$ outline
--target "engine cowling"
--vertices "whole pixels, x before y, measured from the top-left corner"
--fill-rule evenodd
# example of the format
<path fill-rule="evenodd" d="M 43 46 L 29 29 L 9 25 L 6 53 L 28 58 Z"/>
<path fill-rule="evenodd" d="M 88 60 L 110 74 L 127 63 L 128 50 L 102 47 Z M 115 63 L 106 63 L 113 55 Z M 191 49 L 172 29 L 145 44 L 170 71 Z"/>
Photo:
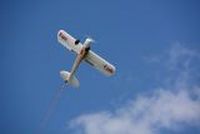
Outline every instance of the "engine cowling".
<path fill-rule="evenodd" d="M 91 44 L 95 41 L 91 38 L 87 38 L 84 43 L 83 45 L 85 46 L 86 50 L 90 50 L 90 48 Z"/>

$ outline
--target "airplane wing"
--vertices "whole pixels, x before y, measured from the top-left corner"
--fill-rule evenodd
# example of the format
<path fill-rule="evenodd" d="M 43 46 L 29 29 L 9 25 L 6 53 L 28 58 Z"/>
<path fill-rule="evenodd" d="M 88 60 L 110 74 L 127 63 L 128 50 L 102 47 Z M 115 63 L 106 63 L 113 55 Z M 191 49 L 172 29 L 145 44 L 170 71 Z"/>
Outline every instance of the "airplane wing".
<path fill-rule="evenodd" d="M 63 30 L 60 30 L 57 35 L 58 42 L 62 44 L 63 46 L 71 51 L 76 52 L 74 53 L 79 54 L 82 47 L 82 45 L 79 40 L 77 40 L 69 34 Z"/>
<path fill-rule="evenodd" d="M 90 50 L 86 56 L 84 60 L 89 64 L 94 67 L 94 68 L 98 70 L 104 74 L 108 76 L 110 76 L 114 74 L 115 72 L 115 67 L 112 65 L 107 61 L 92 51 Z"/>

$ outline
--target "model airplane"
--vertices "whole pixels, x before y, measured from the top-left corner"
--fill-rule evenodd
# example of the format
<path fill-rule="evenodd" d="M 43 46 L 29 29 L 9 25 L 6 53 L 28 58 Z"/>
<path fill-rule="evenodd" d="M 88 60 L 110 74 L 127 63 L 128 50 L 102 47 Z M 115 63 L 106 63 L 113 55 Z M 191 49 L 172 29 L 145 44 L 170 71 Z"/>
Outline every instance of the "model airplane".
<path fill-rule="evenodd" d="M 84 61 L 87 63 L 88 63 L 96 69 L 98 70 L 107 76 L 111 76 L 111 75 L 115 74 L 115 67 L 107 61 L 92 51 L 90 49 L 91 44 L 95 41 L 94 40 L 90 38 L 87 38 L 83 44 L 79 41 L 81 40 L 77 40 L 69 34 L 63 30 L 59 30 L 58 35 L 57 33 L 58 42 L 60 43 L 66 48 L 73 52 L 77 55 L 71 70 L 71 72 L 66 71 L 64 70 L 60 71 L 60 75 L 66 84 L 69 84 L 73 86 L 74 87 L 79 87 L 79 82 L 77 78 L 75 77 L 75 73 L 81 62 Z"/>

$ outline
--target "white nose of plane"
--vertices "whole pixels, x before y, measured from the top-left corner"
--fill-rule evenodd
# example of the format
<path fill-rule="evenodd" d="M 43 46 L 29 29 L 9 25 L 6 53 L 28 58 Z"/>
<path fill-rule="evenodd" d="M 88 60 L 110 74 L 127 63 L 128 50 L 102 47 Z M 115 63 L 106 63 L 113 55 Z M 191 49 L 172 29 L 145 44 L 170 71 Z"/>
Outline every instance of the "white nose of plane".
<path fill-rule="evenodd" d="M 95 42 L 94 39 L 90 38 L 88 38 L 87 37 L 86 42 L 93 43 Z"/>

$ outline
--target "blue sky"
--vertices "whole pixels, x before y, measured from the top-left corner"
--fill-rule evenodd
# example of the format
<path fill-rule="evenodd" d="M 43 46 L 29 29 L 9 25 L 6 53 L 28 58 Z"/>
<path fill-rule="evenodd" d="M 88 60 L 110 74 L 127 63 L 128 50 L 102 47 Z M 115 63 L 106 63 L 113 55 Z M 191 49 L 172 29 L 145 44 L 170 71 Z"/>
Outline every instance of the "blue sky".
<path fill-rule="evenodd" d="M 166 1 L 162 0 L 127 0 L 111 1 L 103 0 L 99 1 L 89 0 L 82 1 L 74 0 L 43 1 L 35 0 L 9 0 L 5 1 L 0 1 L 0 28 L 1 84 L 1 89 L 0 133 L 4 134 L 19 133 L 23 134 L 32 133 L 46 133 L 50 134 L 57 133 L 61 134 L 68 133 L 75 133 L 80 132 L 84 134 L 94 134 L 105 133 L 112 134 L 117 132 L 122 133 L 138 133 L 143 134 L 160 133 L 169 134 L 188 133 L 195 134 L 200 133 L 200 124 L 199 105 L 200 101 L 199 88 L 200 75 L 198 74 L 200 69 L 200 58 L 199 54 L 200 50 L 200 18 L 199 9 L 200 3 L 196 0 L 170 0 Z M 58 101 L 56 105 L 50 110 L 52 103 L 52 98 L 62 83 L 59 73 L 61 69 L 69 70 L 72 66 L 75 55 L 64 49 L 57 41 L 56 34 L 59 29 L 63 29 L 82 41 L 89 35 L 97 41 L 92 45 L 92 49 L 115 65 L 117 69 L 116 75 L 112 77 L 108 78 L 103 75 L 84 63 L 82 64 L 77 73 L 81 85 L 79 90 L 67 87 L 59 99 L 53 101 Z M 129 113 L 118 111 L 134 111 L 134 113 L 140 113 L 137 109 L 136 103 L 142 107 L 142 114 L 128 116 L 131 121 L 123 117 Z M 40 125 L 48 110 L 52 111 L 48 119 L 42 127 Z M 121 123 L 112 123 L 116 121 L 123 122 L 130 122 L 126 125 L 131 127 L 126 129 Z M 162 111 L 159 112 L 160 105 L 167 110 L 163 112 L 170 115 L 165 117 Z M 130 129 L 139 122 L 134 118 L 140 118 L 141 126 Z M 144 113 L 145 109 L 147 111 L 158 111 L 159 114 L 152 115 L 148 112 Z M 168 101 L 162 98 L 167 98 L 171 103 L 169 110 Z M 147 121 L 147 117 L 153 117 L 151 121 Z M 98 123 L 101 122 L 104 124 L 101 129 L 97 127 L 103 125 Z M 152 103 L 140 103 L 145 100 Z M 180 105 L 180 101 L 185 103 L 185 105 Z M 186 109 L 193 109 L 190 111 Z"/>

